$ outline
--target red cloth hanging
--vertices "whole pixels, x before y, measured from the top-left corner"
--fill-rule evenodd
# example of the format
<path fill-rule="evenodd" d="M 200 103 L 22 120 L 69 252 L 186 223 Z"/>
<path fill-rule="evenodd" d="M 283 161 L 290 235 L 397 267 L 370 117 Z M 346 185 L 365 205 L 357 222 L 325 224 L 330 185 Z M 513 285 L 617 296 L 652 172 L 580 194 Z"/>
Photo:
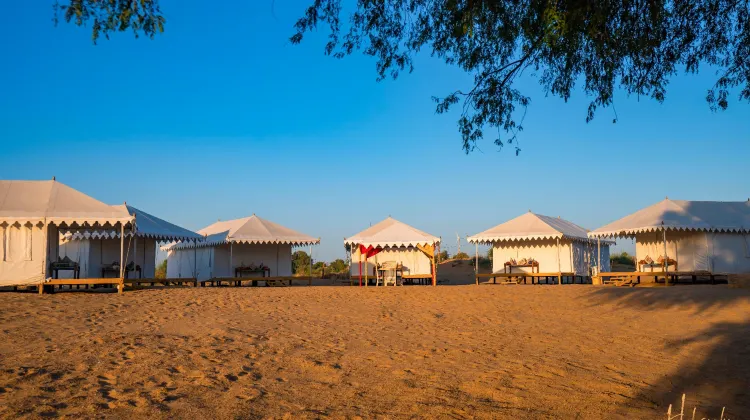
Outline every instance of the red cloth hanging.
<path fill-rule="evenodd" d="M 360 244 L 359 247 L 359 251 L 361 255 L 365 256 L 365 258 L 368 258 L 373 256 L 377 254 L 382 251 L 382 248 L 375 248 L 372 246 L 365 247 L 365 246 Z"/>

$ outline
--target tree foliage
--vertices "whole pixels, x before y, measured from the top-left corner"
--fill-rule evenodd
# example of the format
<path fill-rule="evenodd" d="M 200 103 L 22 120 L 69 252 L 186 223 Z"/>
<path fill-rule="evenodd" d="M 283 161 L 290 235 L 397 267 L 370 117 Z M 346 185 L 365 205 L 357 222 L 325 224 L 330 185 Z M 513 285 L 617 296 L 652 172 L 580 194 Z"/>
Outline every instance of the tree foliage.
<path fill-rule="evenodd" d="M 461 251 L 461 252 L 456 253 L 453 257 L 453 259 L 462 260 L 472 259 L 471 258 L 466 252 Z"/>
<path fill-rule="evenodd" d="M 337 259 L 332 262 L 329 265 L 330 272 L 335 273 L 340 273 L 345 272 L 347 271 L 349 267 L 346 261 L 345 261 L 341 259 Z"/>
<path fill-rule="evenodd" d="M 163 32 L 166 20 L 159 7 L 159 0 L 71 0 L 63 2 L 57 1 L 53 4 L 54 20 L 56 24 L 61 17 L 68 23 L 72 22 L 78 26 L 82 26 L 90 22 L 92 30 L 92 40 L 94 44 L 102 34 L 107 40 L 112 32 L 132 30 L 136 37 L 143 35 L 152 38 L 158 33 Z"/>
<path fill-rule="evenodd" d="M 168 262 L 166 258 L 156 267 L 155 272 L 155 278 L 160 279 L 165 279 L 167 276 L 167 266 Z"/>
<path fill-rule="evenodd" d="M 617 263 L 617 264 L 635 266 L 635 261 L 634 257 L 628 254 L 628 253 L 624 251 L 619 254 L 614 254 L 610 255 L 610 261 L 612 264 Z"/>
<path fill-rule="evenodd" d="M 298 274 L 310 274 L 310 257 L 305 251 L 297 250 L 292 255 L 292 269 L 293 273 Z"/>
<path fill-rule="evenodd" d="M 363 0 L 359 0 L 351 11 L 344 13 L 343 0 L 312 0 L 311 4 L 297 22 L 291 41 L 298 44 L 307 33 L 322 27 L 329 34 L 324 53 L 341 58 L 359 51 L 376 59 L 377 79 L 396 78 L 402 71 L 413 71 L 414 56 L 423 49 L 473 75 L 473 86 L 434 98 L 437 113 L 444 113 L 457 106 L 461 109 L 458 126 L 466 153 L 473 150 L 488 129 L 498 146 L 510 144 L 519 152 L 517 136 L 523 129 L 523 118 L 532 99 L 515 87 L 516 80 L 526 72 L 536 77 L 547 94 L 568 100 L 579 83 L 590 99 L 585 121 L 593 119 L 597 109 L 614 105 L 614 94 L 618 88 L 628 94 L 664 101 L 669 80 L 680 71 L 691 73 L 709 69 L 716 71 L 716 82 L 707 88 L 706 99 L 712 110 L 726 109 L 735 90 L 740 101 L 750 101 L 750 0 Z M 116 31 L 133 30 L 134 34 L 152 37 L 164 29 L 165 20 L 159 8 L 159 0 L 69 0 L 54 5 L 55 16 L 82 26 L 91 21 L 93 41 Z"/>
<path fill-rule="evenodd" d="M 360 0 L 345 22 L 342 17 L 342 0 L 315 0 L 296 24 L 292 42 L 299 43 L 305 34 L 322 26 L 327 28 L 328 36 L 325 53 L 340 58 L 359 51 L 376 58 L 377 79 L 397 78 L 401 71 L 413 71 L 414 55 L 423 49 L 475 76 L 473 86 L 467 90 L 457 90 L 435 99 L 437 113 L 443 113 L 460 103 L 461 113 L 458 124 L 465 152 L 472 151 L 488 129 L 496 132 L 495 145 L 513 144 L 519 153 L 517 139 L 530 98 L 514 87 L 514 83 L 526 70 L 536 76 L 547 94 L 569 99 L 578 82 L 591 99 L 585 120 L 590 122 L 598 108 L 613 105 L 615 89 L 621 88 L 628 94 L 649 97 L 661 102 L 665 99 L 668 82 L 680 69 L 695 74 L 704 64 L 717 69 L 717 81 L 707 92 L 706 99 L 713 110 L 727 108 L 730 91 L 739 87 L 739 100 L 750 100 L 750 0 L 557 0 Z"/>

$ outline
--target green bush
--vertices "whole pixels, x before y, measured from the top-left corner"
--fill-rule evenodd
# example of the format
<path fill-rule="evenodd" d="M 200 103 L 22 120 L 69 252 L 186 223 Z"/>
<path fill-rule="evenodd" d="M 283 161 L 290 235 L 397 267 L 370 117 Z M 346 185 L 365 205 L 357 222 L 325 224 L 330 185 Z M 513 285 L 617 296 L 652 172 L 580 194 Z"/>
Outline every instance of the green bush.
<path fill-rule="evenodd" d="M 160 279 L 166 279 L 167 269 L 167 259 L 165 259 L 156 267 L 155 274 L 155 278 Z"/>
<path fill-rule="evenodd" d="M 614 254 L 610 255 L 610 263 L 612 264 L 631 265 L 635 265 L 634 257 L 628 254 L 628 253 L 624 251 L 619 254 Z"/>
<path fill-rule="evenodd" d="M 295 251 L 292 256 L 292 269 L 293 273 L 300 275 L 308 275 L 310 271 L 310 256 L 306 252 L 302 251 Z"/>
<path fill-rule="evenodd" d="M 454 259 L 462 260 L 466 260 L 471 258 L 468 254 L 462 251 L 458 253 L 453 256 Z"/>
<path fill-rule="evenodd" d="M 330 263 L 328 267 L 328 271 L 332 273 L 343 273 L 347 271 L 348 267 L 348 266 L 347 262 L 341 259 L 337 259 Z"/>

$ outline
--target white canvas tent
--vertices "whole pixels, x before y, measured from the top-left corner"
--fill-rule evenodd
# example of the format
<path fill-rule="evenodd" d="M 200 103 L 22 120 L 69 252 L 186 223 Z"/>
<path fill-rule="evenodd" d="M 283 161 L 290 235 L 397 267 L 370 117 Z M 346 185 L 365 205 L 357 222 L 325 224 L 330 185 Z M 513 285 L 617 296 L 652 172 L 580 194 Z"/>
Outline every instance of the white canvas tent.
<path fill-rule="evenodd" d="M 656 261 L 660 257 L 664 256 L 676 262 L 676 267 L 666 269 L 681 272 L 691 272 L 702 271 L 718 274 L 750 273 L 750 200 L 737 202 L 666 200 L 662 201 L 588 233 L 591 238 L 635 238 L 637 261 L 645 260 L 647 256 Z"/>
<path fill-rule="evenodd" d="M 9 286 L 38 284 L 50 277 L 49 262 L 58 260 L 58 229 L 73 227 L 87 227 L 93 230 L 105 229 L 124 232 L 125 226 L 130 224 L 132 216 L 125 210 L 107 205 L 53 179 L 52 181 L 0 181 L 0 286 Z"/>
<path fill-rule="evenodd" d="M 271 276 L 287 277 L 293 275 L 291 261 L 293 247 L 318 245 L 320 240 L 253 215 L 249 217 L 226 221 L 219 221 L 198 231 L 204 238 L 201 242 L 173 244 L 166 248 L 168 252 L 167 277 L 194 277 L 201 281 L 217 278 L 234 277 L 236 267 L 265 266 L 269 268 Z"/>
<path fill-rule="evenodd" d="M 598 266 L 604 271 L 609 271 L 609 248 L 611 241 L 601 243 L 601 258 L 597 263 L 597 241 L 588 238 L 586 229 L 566 220 L 529 212 L 468 238 L 469 243 L 492 245 L 492 273 L 505 271 L 505 263 L 512 259 L 517 260 L 533 258 L 539 265 L 538 270 L 542 272 L 572 273 L 576 276 L 589 276 L 591 267 Z M 529 267 L 516 267 L 517 271 L 528 272 L 533 269 Z"/>
<path fill-rule="evenodd" d="M 112 206 L 125 211 L 134 216 L 135 236 L 131 233 L 126 233 L 124 254 L 126 263 L 133 267 L 140 267 L 142 278 L 151 278 L 155 277 L 157 241 L 183 241 L 190 240 L 195 241 L 203 239 L 201 235 L 173 224 L 129 205 L 128 204 Z M 97 230 L 93 231 L 83 228 L 73 228 L 60 231 L 60 257 L 66 256 L 80 265 L 80 278 L 105 276 L 102 272 L 102 267 L 119 260 L 120 244 L 120 235 L 117 231 Z M 71 272 L 60 273 L 60 278 L 73 276 Z M 126 277 L 137 274 L 126 271 Z"/>
<path fill-rule="evenodd" d="M 403 265 L 405 276 L 415 276 L 419 275 L 430 276 L 434 286 L 436 277 L 434 258 L 439 251 L 440 238 L 436 237 L 390 217 L 344 240 L 345 247 L 351 252 L 350 276 L 358 276 L 361 285 L 362 277 L 366 278 L 364 284 L 367 285 L 367 281 L 374 272 L 379 262 L 392 261 Z"/>

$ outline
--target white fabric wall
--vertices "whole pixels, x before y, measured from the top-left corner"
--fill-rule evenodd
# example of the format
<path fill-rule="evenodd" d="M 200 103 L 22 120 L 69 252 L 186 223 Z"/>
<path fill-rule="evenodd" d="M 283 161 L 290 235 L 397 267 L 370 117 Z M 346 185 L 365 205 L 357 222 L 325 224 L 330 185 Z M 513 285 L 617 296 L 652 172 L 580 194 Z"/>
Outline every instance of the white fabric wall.
<path fill-rule="evenodd" d="M 233 244 L 231 247 L 231 260 L 232 268 L 229 267 L 230 261 L 230 245 L 226 244 L 214 247 L 216 255 L 215 277 L 234 277 L 234 268 L 241 266 L 256 265 L 262 264 L 269 267 L 271 276 L 292 276 L 292 266 L 291 262 L 292 248 L 290 244 Z"/>
<path fill-rule="evenodd" d="M 403 264 L 405 274 L 431 274 L 432 270 L 430 259 L 421 251 L 414 247 L 401 247 L 399 248 L 387 248 L 374 256 L 369 258 L 366 264 L 363 257 L 362 266 L 362 272 L 363 278 L 367 270 L 368 277 L 373 277 L 376 264 L 391 261 Z M 359 277 L 359 262 L 360 254 L 357 248 L 352 255 L 352 262 L 350 272 L 353 277 Z"/>
<path fill-rule="evenodd" d="M 501 242 L 495 243 L 493 247 L 493 272 L 503 272 L 504 264 L 512 258 L 518 261 L 524 258 L 532 258 L 539 262 L 539 272 L 558 272 L 558 252 L 556 239 L 548 239 L 546 240 L 533 240 Z M 580 276 L 588 276 L 590 272 L 590 266 L 596 265 L 597 247 L 595 243 L 586 243 L 561 239 L 559 254 L 560 261 L 559 270 L 563 272 L 572 272 Z M 609 258 L 609 246 L 601 244 L 602 271 L 609 271 L 610 267 Z M 531 267 L 515 267 L 514 271 L 531 272 Z"/>
<path fill-rule="evenodd" d="M 493 249 L 493 272 L 502 272 L 504 269 L 504 263 L 508 261 L 512 258 L 518 261 L 524 258 L 533 258 L 539 262 L 539 272 L 558 272 L 558 256 L 557 243 L 555 239 L 548 239 L 546 240 L 535 240 L 500 242 L 494 244 Z M 559 270 L 565 272 L 571 271 L 570 242 L 561 241 L 559 254 L 560 256 L 560 263 Z M 514 268 L 514 271 L 531 272 L 531 267 Z"/>
<path fill-rule="evenodd" d="M 212 278 L 213 256 L 213 248 L 205 247 L 196 249 L 178 249 L 168 251 L 167 258 L 167 278 L 190 278 L 195 277 L 199 281 L 204 281 Z M 197 273 L 193 272 L 197 269 Z"/>
<path fill-rule="evenodd" d="M 713 253 L 712 258 L 713 273 L 750 273 L 750 235 L 746 234 L 716 233 L 710 233 Z"/>
<path fill-rule="evenodd" d="M 291 262 L 292 248 L 289 244 L 233 244 L 231 252 L 232 256 L 232 265 L 230 269 L 230 246 L 226 244 L 213 247 L 197 248 L 198 281 L 204 281 L 214 277 L 234 277 L 234 267 L 263 264 L 269 267 L 271 276 L 292 276 L 292 270 Z M 179 249 L 168 251 L 167 276 L 177 278 L 187 278 L 193 276 L 194 249 Z"/>
<path fill-rule="evenodd" d="M 77 262 L 80 267 L 80 278 L 90 278 L 89 265 L 91 240 L 85 239 L 80 240 L 60 242 L 58 248 L 59 257 L 63 258 L 67 257 L 73 261 Z M 64 271 L 59 271 L 58 274 L 59 278 L 74 278 L 74 272 L 66 270 Z"/>
<path fill-rule="evenodd" d="M 36 284 L 44 280 L 46 269 L 46 249 L 43 230 L 43 225 L 21 224 L 16 223 L 11 225 L 7 224 L 0 226 L 0 265 L 0 286 Z M 50 231 L 57 232 L 55 228 L 51 226 Z"/>
<path fill-rule="evenodd" d="M 114 262 L 120 262 L 120 249 L 121 245 L 119 237 L 109 239 L 95 239 L 70 241 L 67 243 L 81 242 L 89 242 L 89 254 L 87 266 L 87 276 L 83 275 L 83 265 L 81 271 L 81 277 L 97 278 L 102 276 L 101 269 L 103 265 L 110 265 Z M 137 260 L 136 264 L 141 266 L 143 278 L 151 278 L 155 276 L 156 260 L 156 240 L 151 238 L 146 238 L 140 237 L 135 240 L 130 237 L 126 237 L 124 243 L 124 255 L 127 265 L 135 259 Z M 137 273 L 130 272 L 129 277 L 137 276 Z M 61 253 L 63 248 L 69 245 L 66 243 L 61 245 Z M 134 254 L 134 247 L 138 248 Z"/>
<path fill-rule="evenodd" d="M 750 236 L 745 234 L 731 233 L 691 232 L 673 232 L 667 231 L 667 255 L 676 260 L 678 271 L 711 271 L 717 273 L 745 273 L 750 271 Z M 636 258 L 641 260 L 648 256 L 655 260 L 664 253 L 663 235 L 661 231 L 636 234 Z"/>

